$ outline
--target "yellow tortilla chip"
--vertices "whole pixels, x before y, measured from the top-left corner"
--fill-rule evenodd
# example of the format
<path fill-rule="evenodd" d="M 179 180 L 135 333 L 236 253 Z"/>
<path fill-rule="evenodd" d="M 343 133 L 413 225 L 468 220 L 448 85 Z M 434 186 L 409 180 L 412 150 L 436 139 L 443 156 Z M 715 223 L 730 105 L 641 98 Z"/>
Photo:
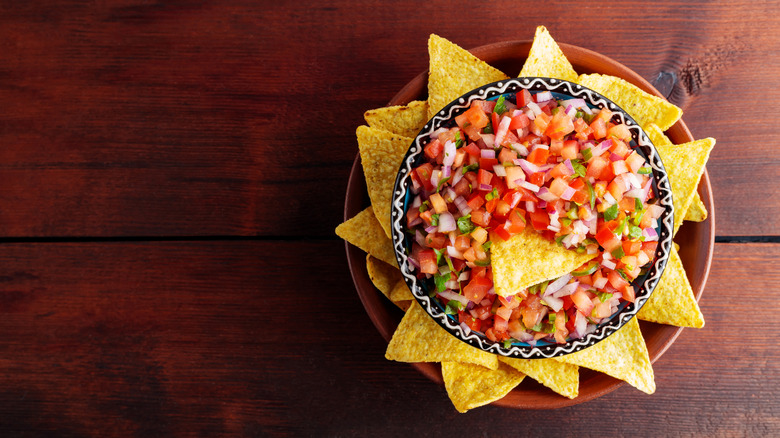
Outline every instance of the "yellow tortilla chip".
<path fill-rule="evenodd" d="M 389 298 L 399 307 L 404 311 L 408 310 L 411 304 L 415 299 L 406 283 L 402 280 L 395 284 L 393 288 L 390 293 Z"/>
<path fill-rule="evenodd" d="M 386 236 L 375 216 L 372 207 L 369 207 L 352 218 L 339 225 L 335 231 L 338 236 L 361 249 L 371 255 L 393 266 L 398 267 L 397 263 L 392 245 L 392 241 Z"/>
<path fill-rule="evenodd" d="M 636 388 L 646 393 L 651 394 L 655 392 L 655 386 L 653 370 L 646 346 L 640 330 L 637 318 L 633 318 L 616 332 L 593 346 L 571 354 L 554 358 L 559 361 L 595 370 L 625 381 Z"/>
<path fill-rule="evenodd" d="M 702 328 L 705 322 L 696 300 L 679 255 L 677 249 L 672 249 L 667 265 L 655 289 L 648 300 L 637 314 L 637 318 L 657 323 L 685 327 Z"/>
<path fill-rule="evenodd" d="M 505 74 L 477 58 L 466 50 L 449 41 L 431 33 L 428 46 L 430 59 L 428 85 L 428 118 L 430 118 L 449 103 L 467 92 L 486 84 L 508 78 Z"/>
<path fill-rule="evenodd" d="M 682 114 L 681 109 L 665 100 L 645 92 L 634 85 L 622 79 L 613 76 L 596 74 L 580 75 L 577 80 L 578 83 L 595 91 L 610 99 L 632 116 L 640 126 L 645 126 L 650 123 L 655 123 L 663 132 L 679 120 Z"/>
<path fill-rule="evenodd" d="M 391 202 L 393 185 L 404 156 L 414 139 L 394 134 L 386 131 L 365 126 L 359 126 L 357 130 L 357 138 L 368 192 L 374 212 L 387 237 L 391 237 Z"/>
<path fill-rule="evenodd" d="M 497 370 L 491 370 L 478 365 L 457 363 L 458 362 L 442 362 L 442 369 L 443 378 L 447 392 L 456 409 L 462 413 L 474 408 L 489 404 L 504 397 L 524 379 L 525 375 L 506 365 L 500 363 Z"/>
<path fill-rule="evenodd" d="M 710 153 L 716 141 L 712 138 L 705 139 L 679 145 L 656 146 L 662 160 L 671 184 L 675 211 L 674 220 L 674 233 L 676 233 L 683 220 L 696 192 L 697 187 Z"/>
<path fill-rule="evenodd" d="M 367 266 L 367 271 L 371 280 L 377 289 L 379 289 L 389 300 L 392 289 L 399 281 L 403 283 L 403 278 L 399 269 L 381 261 L 368 254 L 366 262 Z"/>
<path fill-rule="evenodd" d="M 576 398 L 578 394 L 579 384 L 579 368 L 578 366 L 557 361 L 553 359 L 527 359 L 511 358 L 499 356 L 499 360 L 535 380 L 559 394 L 571 399 Z"/>
<path fill-rule="evenodd" d="M 573 250 L 569 250 L 552 241 L 546 239 L 528 226 L 523 232 L 514 236 L 507 241 L 498 238 L 492 240 L 491 253 L 491 261 L 493 269 L 494 285 L 496 293 L 503 296 L 512 295 L 530 286 L 559 277 L 572 271 L 584 263 L 594 258 L 598 254 L 580 254 Z"/>
<path fill-rule="evenodd" d="M 538 76 L 556 78 L 574 82 L 578 77 L 571 64 L 565 56 L 558 45 L 551 36 L 544 26 L 538 26 L 536 31 L 532 46 L 527 59 L 518 77 Z"/>
<path fill-rule="evenodd" d="M 688 210 L 685 215 L 684 220 L 688 221 L 701 222 L 707 219 L 708 213 L 706 208 L 698 192 L 695 192 L 693 200 Z M 652 123 L 644 127 L 644 129 L 655 146 L 665 146 L 674 144 L 670 140 L 656 124 Z"/>
<path fill-rule="evenodd" d="M 455 361 L 480 365 L 494 370 L 498 368 L 498 360 L 496 356 L 471 346 L 451 335 L 437 324 L 415 300 L 400 323 L 389 344 L 386 353 L 386 359 L 404 362 L 436 362 Z"/>
<path fill-rule="evenodd" d="M 391 132 L 402 136 L 415 138 L 428 120 L 428 105 L 426 101 L 414 101 L 404 106 L 392 106 L 366 111 L 363 116 L 369 126 Z"/>

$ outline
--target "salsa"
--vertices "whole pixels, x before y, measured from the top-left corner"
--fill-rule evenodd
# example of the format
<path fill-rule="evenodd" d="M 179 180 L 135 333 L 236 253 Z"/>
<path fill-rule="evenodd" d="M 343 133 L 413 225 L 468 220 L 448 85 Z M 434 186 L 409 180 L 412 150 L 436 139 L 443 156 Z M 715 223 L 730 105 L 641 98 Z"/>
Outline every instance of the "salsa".
<path fill-rule="evenodd" d="M 424 162 L 410 173 L 413 198 L 406 215 L 407 230 L 413 238 L 409 259 L 415 273 L 427 283 L 430 294 L 440 300 L 447 313 L 456 316 L 464 330 L 480 332 L 493 342 L 527 342 L 535 345 L 540 340 L 561 344 L 594 331 L 599 323 L 614 314 L 623 303 L 636 300 L 632 281 L 641 275 L 653 259 L 658 239 L 657 220 L 665 209 L 655 204 L 651 170 L 643 156 L 630 147 L 631 136 L 627 126 L 611 122 L 613 114 L 609 109 L 591 109 L 582 98 L 557 99 L 548 91 L 533 94 L 527 90 L 499 96 L 496 100 L 476 100 L 455 119 L 451 127 L 437 129 L 424 149 Z M 507 240 L 528 228 L 570 250 L 596 255 L 594 259 L 567 275 L 503 296 L 494 293 L 489 247 L 497 239 Z"/>

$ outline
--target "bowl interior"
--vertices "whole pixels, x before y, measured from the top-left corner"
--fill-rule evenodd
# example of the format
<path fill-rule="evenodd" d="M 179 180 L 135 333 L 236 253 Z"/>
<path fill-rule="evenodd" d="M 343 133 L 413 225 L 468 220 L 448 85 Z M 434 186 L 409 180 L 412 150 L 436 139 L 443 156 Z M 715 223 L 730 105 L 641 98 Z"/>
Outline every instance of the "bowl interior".
<path fill-rule="evenodd" d="M 406 283 L 419 303 L 440 326 L 460 340 L 485 351 L 506 356 L 529 359 L 555 357 L 582 350 L 607 338 L 631 319 L 647 300 L 655 287 L 662 273 L 671 249 L 673 213 L 671 188 L 662 163 L 650 140 L 635 120 L 607 98 L 580 85 L 558 79 L 542 78 L 518 78 L 487 84 L 462 96 L 446 106 L 425 125 L 405 156 L 393 189 L 393 217 L 392 230 L 397 259 Z M 437 299 L 429 295 L 430 287 L 429 282 L 418 279 L 413 268 L 407 260 L 414 238 L 406 231 L 404 217 L 413 197 L 411 188 L 410 175 L 413 169 L 426 161 L 422 150 L 432 139 L 433 132 L 443 127 L 448 128 L 455 126 L 454 118 L 468 109 L 473 101 L 482 99 L 493 100 L 503 96 L 513 99 L 514 94 L 522 90 L 529 90 L 533 95 L 543 91 L 552 93 L 553 97 L 566 99 L 581 98 L 592 108 L 607 108 L 613 111 L 612 123 L 627 125 L 632 137 L 631 146 L 646 158 L 652 169 L 653 187 L 659 206 L 664 208 L 658 227 L 659 243 L 655 258 L 647 272 L 632 282 L 637 292 L 635 303 L 624 302 L 611 317 L 600 323 L 597 330 L 579 339 L 570 339 L 565 345 L 541 340 L 533 344 L 516 340 L 508 346 L 503 343 L 490 341 L 484 334 L 463 329 L 455 316 L 445 313 L 445 306 Z"/>
<path fill-rule="evenodd" d="M 701 297 L 709 272 L 712 257 L 715 221 L 710 182 L 706 169 L 698 187 L 701 197 L 709 212 L 709 218 L 702 223 L 684 222 L 675 240 L 681 245 L 680 256 L 697 299 Z M 582 369 L 580 373 L 580 389 L 578 398 L 568 400 L 528 378 L 503 398 L 493 403 L 499 406 L 526 409 L 550 409 L 574 405 L 594 399 L 613 391 L 625 383 L 596 371 Z M 401 311 L 377 292 L 368 276 L 365 263 L 365 252 L 345 242 L 346 253 L 351 274 L 359 296 L 370 318 L 384 339 L 389 341 L 403 315 Z M 558 44 L 577 72 L 583 73 L 603 73 L 623 78 L 652 94 L 662 97 L 646 80 L 621 64 L 607 57 L 583 48 L 566 44 Z M 483 46 L 470 50 L 473 54 L 510 75 L 520 71 L 531 46 L 531 41 L 508 41 Z M 357 154 L 350 172 L 344 208 L 344 220 L 352 217 L 370 204 L 366 189 L 359 154 Z M 660 358 L 681 332 L 681 328 L 639 321 L 652 362 Z M 400 90 L 387 105 L 398 105 L 427 98 L 427 72 L 422 72 Z M 665 132 L 676 145 L 694 140 L 682 119 Z M 411 365 L 432 381 L 443 385 L 440 365 L 431 363 L 417 363 Z"/>

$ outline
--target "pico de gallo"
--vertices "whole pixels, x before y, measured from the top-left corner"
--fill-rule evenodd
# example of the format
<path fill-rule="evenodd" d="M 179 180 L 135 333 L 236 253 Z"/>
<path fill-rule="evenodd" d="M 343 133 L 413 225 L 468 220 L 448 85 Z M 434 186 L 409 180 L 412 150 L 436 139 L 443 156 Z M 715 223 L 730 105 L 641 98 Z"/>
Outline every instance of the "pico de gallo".
<path fill-rule="evenodd" d="M 527 90 L 499 96 L 496 100 L 476 100 L 446 128 L 437 129 L 424 149 L 424 162 L 410 173 L 413 197 L 406 214 L 407 229 L 413 239 L 408 259 L 414 272 L 427 283 L 430 294 L 440 300 L 447 313 L 457 318 L 465 332 L 478 331 L 494 342 L 503 342 L 506 347 L 517 340 L 535 345 L 540 340 L 562 344 L 595 331 L 598 324 L 616 312 L 623 303 L 636 300 L 632 281 L 643 274 L 653 259 L 658 239 L 657 222 L 664 209 L 656 204 L 652 187 L 652 172 L 644 157 L 630 146 L 631 136 L 627 125 L 613 123 L 610 109 L 591 109 L 582 98 L 557 99 L 548 91 L 533 94 Z M 494 293 L 489 249 L 496 239 L 506 240 L 528 228 L 569 249 L 596 256 L 573 272 L 504 297 Z"/>

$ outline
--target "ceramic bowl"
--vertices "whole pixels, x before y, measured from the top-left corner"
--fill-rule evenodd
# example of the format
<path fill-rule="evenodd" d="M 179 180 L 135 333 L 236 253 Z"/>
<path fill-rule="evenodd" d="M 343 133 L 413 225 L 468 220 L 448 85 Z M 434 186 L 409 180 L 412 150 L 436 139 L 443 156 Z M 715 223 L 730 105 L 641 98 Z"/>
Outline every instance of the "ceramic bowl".
<path fill-rule="evenodd" d="M 404 279 L 418 303 L 439 325 L 456 338 L 472 346 L 493 354 L 526 359 L 540 359 L 560 356 L 582 350 L 592 346 L 608 337 L 633 318 L 650 296 L 659 280 L 671 251 L 673 222 L 673 207 L 671 187 L 662 162 L 655 148 L 638 123 L 616 104 L 602 95 L 581 85 L 559 79 L 534 77 L 504 80 L 485 85 L 465 94 L 446 106 L 430 119 L 410 146 L 403 160 L 393 188 L 391 229 L 396 257 Z M 418 279 L 417 270 L 408 259 L 415 237 L 406 228 L 406 213 L 416 195 L 412 193 L 411 172 L 426 161 L 423 151 L 426 145 L 433 140 L 432 135 L 437 129 L 455 127 L 455 117 L 466 111 L 474 100 L 494 100 L 503 95 L 508 98 L 523 90 L 527 90 L 533 95 L 545 91 L 551 92 L 554 98 L 564 100 L 576 98 L 583 99 L 591 109 L 607 108 L 613 112 L 611 123 L 626 125 L 631 133 L 631 147 L 645 157 L 652 170 L 653 189 L 658 206 L 664 209 L 658 221 L 658 245 L 655 256 L 646 274 L 640 276 L 631 283 L 637 293 L 634 303 L 624 302 L 613 315 L 600 323 L 595 331 L 577 339 L 570 339 L 564 345 L 540 340 L 532 344 L 516 341 L 507 346 L 502 342 L 493 342 L 480 332 L 464 329 L 459 323 L 457 315 L 446 314 L 444 304 L 430 293 L 434 287 L 431 279 Z"/>

